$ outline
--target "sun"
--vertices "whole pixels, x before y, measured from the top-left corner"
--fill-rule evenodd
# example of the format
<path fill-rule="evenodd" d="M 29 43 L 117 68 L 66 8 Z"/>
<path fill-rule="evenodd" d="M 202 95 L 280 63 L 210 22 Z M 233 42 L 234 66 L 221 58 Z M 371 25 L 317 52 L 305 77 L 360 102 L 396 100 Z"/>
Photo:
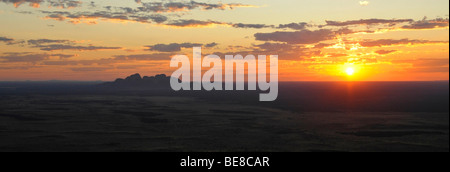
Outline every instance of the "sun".
<path fill-rule="evenodd" d="M 349 66 L 346 70 L 346 74 L 349 76 L 350 76 L 354 75 L 355 71 L 354 68 L 350 67 Z"/>

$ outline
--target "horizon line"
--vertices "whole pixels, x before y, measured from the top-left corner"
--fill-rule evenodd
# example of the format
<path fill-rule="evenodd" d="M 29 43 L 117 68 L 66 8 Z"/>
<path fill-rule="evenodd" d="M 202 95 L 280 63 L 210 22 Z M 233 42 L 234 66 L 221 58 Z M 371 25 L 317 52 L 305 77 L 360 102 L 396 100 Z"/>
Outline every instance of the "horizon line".
<path fill-rule="evenodd" d="M 391 81 L 387 80 L 386 81 L 380 80 L 379 81 L 375 80 L 363 80 L 355 81 L 335 80 L 328 80 L 320 81 L 311 80 L 307 81 L 278 81 L 281 82 L 450 82 L 450 80 L 406 80 L 400 80 L 396 81 L 392 80 Z M 0 82 L 114 82 L 114 80 L 107 81 L 103 80 L 85 80 L 87 81 L 79 80 L 0 80 Z M 191 83 L 193 82 L 192 80 Z"/>

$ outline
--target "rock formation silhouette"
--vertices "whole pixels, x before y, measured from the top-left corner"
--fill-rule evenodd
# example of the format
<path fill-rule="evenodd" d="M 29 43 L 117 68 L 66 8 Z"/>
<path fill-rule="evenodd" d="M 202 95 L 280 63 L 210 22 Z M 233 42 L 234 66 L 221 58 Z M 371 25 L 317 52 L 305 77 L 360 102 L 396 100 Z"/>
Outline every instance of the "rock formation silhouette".
<path fill-rule="evenodd" d="M 166 88 L 170 89 L 170 76 L 166 76 L 165 74 L 161 74 L 153 76 L 147 76 L 141 77 L 140 73 L 136 73 L 125 78 L 126 79 L 119 78 L 117 79 L 113 82 L 109 82 L 101 84 L 101 86 L 113 88 L 145 88 L 149 89 L 156 88 Z"/>

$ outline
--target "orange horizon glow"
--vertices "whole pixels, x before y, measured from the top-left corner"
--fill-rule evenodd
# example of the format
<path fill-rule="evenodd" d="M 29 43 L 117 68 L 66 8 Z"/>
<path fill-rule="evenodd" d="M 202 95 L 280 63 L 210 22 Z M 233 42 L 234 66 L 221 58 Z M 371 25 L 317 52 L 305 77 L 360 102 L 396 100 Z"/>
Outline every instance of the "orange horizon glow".
<path fill-rule="evenodd" d="M 360 4 L 359 2 L 327 0 L 309 1 L 283 0 L 279 1 L 259 0 L 223 2 L 216 0 L 197 0 L 193 2 L 174 0 L 174 5 L 164 1 L 159 3 L 147 0 L 141 2 L 114 0 L 92 4 L 86 0 L 75 0 L 72 4 L 62 0 L 54 5 L 44 1 L 19 0 L 21 1 L 0 1 L 0 48 L 0 81 L 51 80 L 110 81 L 136 73 L 148 76 L 159 74 L 171 75 L 175 69 L 169 67 L 170 58 L 175 55 L 192 55 L 192 46 L 203 46 L 204 55 L 217 54 L 222 58 L 226 55 L 279 55 L 279 81 L 449 81 L 449 37 L 448 0 L 438 0 L 431 2 L 420 0 L 411 0 L 408 6 L 404 6 L 401 1 L 382 0 Z"/>

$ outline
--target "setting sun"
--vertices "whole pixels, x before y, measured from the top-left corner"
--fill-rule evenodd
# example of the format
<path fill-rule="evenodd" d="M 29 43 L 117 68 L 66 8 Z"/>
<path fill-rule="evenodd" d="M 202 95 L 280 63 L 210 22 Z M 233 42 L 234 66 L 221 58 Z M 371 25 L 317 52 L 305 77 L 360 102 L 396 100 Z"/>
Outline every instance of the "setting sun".
<path fill-rule="evenodd" d="M 351 67 L 350 67 L 346 69 L 346 74 L 350 76 L 352 76 L 355 72 L 355 70 Z"/>

